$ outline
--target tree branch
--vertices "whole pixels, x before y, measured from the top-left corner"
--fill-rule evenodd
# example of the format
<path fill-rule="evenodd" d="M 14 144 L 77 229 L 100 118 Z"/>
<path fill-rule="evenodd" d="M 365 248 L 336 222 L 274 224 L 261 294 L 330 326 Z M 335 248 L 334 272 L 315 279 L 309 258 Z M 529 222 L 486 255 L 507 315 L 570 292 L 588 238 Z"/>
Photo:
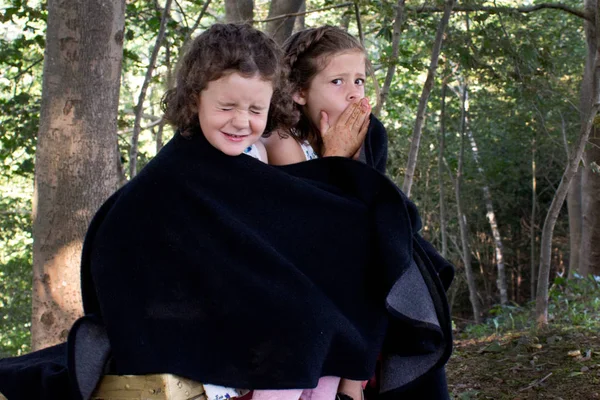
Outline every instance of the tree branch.
<path fill-rule="evenodd" d="M 342 4 L 311 10 L 309 10 L 302 12 L 283 14 L 275 17 L 269 18 L 262 20 L 256 20 L 248 21 L 251 23 L 260 23 L 269 22 L 285 18 L 305 15 L 311 13 L 324 11 L 337 8 L 348 7 L 355 5 L 353 2 L 347 2 Z"/>
<path fill-rule="evenodd" d="M 19 73 L 12 78 L 10 78 L 14 81 L 15 81 L 38 64 L 42 62 L 44 59 L 45 58 L 41 57 L 26 68 L 20 71 L 19 72 Z"/>
<path fill-rule="evenodd" d="M 133 178 L 137 172 L 137 163 L 138 141 L 141 125 L 141 115 L 143 111 L 143 105 L 148 87 L 153 74 L 155 63 L 164 38 L 172 0 L 167 0 L 164 9 L 159 30 L 146 73 L 146 76 L 142 86 L 136 108 L 136 112 L 130 150 L 129 170 L 130 178 Z"/>
<path fill-rule="evenodd" d="M 201 20 L 205 14 L 211 1 L 212 0 L 206 0 L 200 13 L 194 24 L 194 25 L 190 30 L 188 35 L 185 40 L 183 45 L 182 48 L 184 48 L 191 39 L 193 35 L 193 32 L 197 29 L 199 25 Z"/>
<path fill-rule="evenodd" d="M 478 11 L 487 12 L 491 14 L 508 13 L 518 12 L 525 13 L 535 12 L 544 9 L 554 9 L 563 11 L 588 21 L 594 24 L 594 17 L 582 10 L 573 8 L 567 5 L 558 3 L 543 3 L 532 6 L 524 7 L 504 7 L 472 6 L 455 6 L 453 9 L 454 12 L 471 12 Z M 442 12 L 445 10 L 441 7 L 437 7 L 425 6 L 423 7 L 407 7 L 407 10 L 414 13 L 425 13 Z"/>
<path fill-rule="evenodd" d="M 360 12 L 358 5 L 358 2 L 354 1 L 354 8 L 356 19 L 360 43 L 364 46 L 364 36 L 363 32 L 362 27 Z"/>
<path fill-rule="evenodd" d="M 393 77 L 396 68 L 399 51 L 399 45 L 402 26 L 404 20 L 405 0 L 398 0 L 396 7 L 396 13 L 393 26 L 392 41 L 392 54 L 388 65 L 383 88 L 380 95 L 377 98 L 377 102 L 374 111 L 374 116 L 379 116 L 382 108 L 387 100 Z"/>
<path fill-rule="evenodd" d="M 139 130 L 140 132 L 145 130 L 150 129 L 160 124 L 164 121 L 162 117 L 152 121 L 152 122 L 147 125 L 142 127 L 140 126 Z M 118 135 L 123 135 L 128 134 L 134 132 L 134 128 L 130 128 L 132 129 L 129 129 L 118 131 Z"/>

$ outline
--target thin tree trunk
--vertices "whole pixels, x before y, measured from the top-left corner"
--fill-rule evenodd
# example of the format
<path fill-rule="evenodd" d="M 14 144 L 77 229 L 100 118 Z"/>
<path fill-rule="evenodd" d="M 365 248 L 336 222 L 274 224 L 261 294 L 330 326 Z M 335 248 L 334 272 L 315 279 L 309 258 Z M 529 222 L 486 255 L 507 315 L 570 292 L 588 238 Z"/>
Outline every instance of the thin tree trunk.
<path fill-rule="evenodd" d="M 249 22 L 253 20 L 253 16 L 254 0 L 225 0 L 225 18 L 226 22 L 230 23 L 237 22 Z"/>
<path fill-rule="evenodd" d="M 442 243 L 442 257 L 447 258 L 448 250 L 446 206 L 445 197 L 445 190 L 443 182 L 443 163 L 445 147 L 445 109 L 447 86 L 445 81 L 442 86 L 441 101 L 440 124 L 440 138 L 438 160 L 439 191 L 440 222 L 440 226 Z"/>
<path fill-rule="evenodd" d="M 536 155 L 537 147 L 536 138 L 534 137 L 532 144 L 532 204 L 530 226 L 530 275 L 531 273 L 530 282 L 530 297 L 531 301 L 535 300 L 536 292 L 536 256 L 535 258 L 536 248 L 535 244 L 536 240 L 536 219 L 537 197 L 537 183 L 536 160 Z"/>
<path fill-rule="evenodd" d="M 91 219 L 104 200 L 116 190 L 118 182 L 117 119 L 124 27 L 125 0 L 49 0 L 44 63 L 42 99 L 35 168 L 35 183 L 33 205 L 33 260 L 32 349 L 37 350 L 64 341 L 73 322 L 82 313 L 80 287 L 80 260 L 83 239 Z"/>
<path fill-rule="evenodd" d="M 206 14 L 209 4 L 210 6 L 211 0 L 205 0 L 205 1 L 199 15 L 198 16 L 194 24 L 190 30 L 181 47 L 182 48 L 186 48 L 187 44 L 191 41 L 196 30 L 200 24 L 201 21 L 203 17 Z"/>
<path fill-rule="evenodd" d="M 396 16 L 393 24 L 392 43 L 392 52 L 391 57 L 388 61 L 388 66 L 383 88 L 382 88 L 380 97 L 377 99 L 377 103 L 374 109 L 374 114 L 378 117 L 388 97 L 391 84 L 397 64 L 399 52 L 399 45 L 404 13 L 405 4 L 405 0 L 398 0 L 396 6 Z"/>
<path fill-rule="evenodd" d="M 559 213 L 568 191 L 572 179 L 575 174 L 585 146 L 593 126 L 593 122 L 600 106 L 600 101 L 596 100 L 591 110 L 587 120 L 582 127 L 582 132 L 570 155 L 568 163 L 554 197 L 548 211 L 542 230 L 542 236 L 540 248 L 540 261 L 536 301 L 536 319 L 538 326 L 542 327 L 547 325 L 549 276 L 551 260 L 553 230 Z M 595 69 L 600 69 L 600 57 L 596 57 Z"/>
<path fill-rule="evenodd" d="M 174 85 L 173 75 L 172 72 L 171 51 L 169 46 L 165 46 L 165 66 L 167 70 L 166 79 L 167 89 L 172 89 Z M 163 117 L 158 127 L 156 137 L 156 154 L 160 151 L 163 146 L 163 139 L 164 127 L 166 123 Z"/>
<path fill-rule="evenodd" d="M 138 141 L 141 128 L 141 118 L 143 111 L 143 107 L 148 87 L 154 71 L 156 60 L 164 39 L 167 23 L 169 19 L 170 11 L 172 0 L 167 0 L 162 15 L 160 27 L 146 73 L 145 79 L 143 83 L 135 110 L 134 130 L 132 134 L 129 165 L 129 174 L 131 179 L 136 175 L 137 171 Z"/>
<path fill-rule="evenodd" d="M 567 203 L 569 216 L 569 236 L 570 244 L 569 261 L 565 277 L 568 279 L 573 273 L 580 273 L 580 263 L 582 231 L 583 216 L 582 213 L 582 172 L 583 168 L 578 167 L 577 171 L 574 176 L 570 185 L 567 199 Z"/>
<path fill-rule="evenodd" d="M 355 19 L 356 19 L 358 34 L 360 42 L 364 47 L 365 44 L 364 33 L 362 28 L 362 24 L 360 11 L 358 2 L 354 2 Z"/>
<path fill-rule="evenodd" d="M 583 177 L 582 192 L 583 217 L 580 268 L 580 273 L 584 275 L 591 274 L 600 275 L 600 175 L 598 167 L 600 164 L 600 129 L 592 125 L 589 139 L 590 145 L 585 150 L 584 156 L 585 168 L 582 172 Z M 595 26 L 591 23 L 586 21 L 585 25 L 588 53 L 582 86 L 580 107 L 583 117 L 587 116 L 591 108 L 599 102 L 600 92 L 600 13 L 598 0 L 585 0 L 585 9 L 588 14 L 595 16 Z"/>
<path fill-rule="evenodd" d="M 267 22 L 266 31 L 274 38 L 277 43 L 282 44 L 292 33 L 296 19 L 295 15 L 285 18 Z M 267 19 L 286 14 L 298 13 L 305 0 L 271 0 L 271 2 Z"/>
<path fill-rule="evenodd" d="M 301 31 L 305 29 L 305 19 L 306 5 L 306 1 L 302 1 L 302 3 L 299 10 L 300 15 L 296 17 L 294 25 L 293 32 L 296 32 Z M 347 26 L 346 29 L 347 31 Z"/>
<path fill-rule="evenodd" d="M 445 5 L 444 12 L 436 33 L 436 36 L 433 47 L 431 60 L 427 76 L 419 102 L 415 124 L 411 144 L 402 191 L 409 197 L 415 172 L 422 130 L 427 104 L 433 85 L 443 39 L 443 36 L 449 20 L 452 9 L 455 4 L 454 0 L 448 0 Z"/>
<path fill-rule="evenodd" d="M 487 216 L 493 236 L 495 245 L 495 256 L 497 267 L 497 285 L 500 295 L 500 303 L 503 305 L 507 304 L 508 300 L 507 290 L 506 273 L 504 262 L 503 245 L 496 219 L 493 204 L 489 187 L 485 181 L 485 172 L 479 160 L 478 149 L 474 136 L 467 125 L 466 131 L 471 144 L 472 154 L 479 173 L 481 177 L 484 181 L 483 190 L 487 213 Z"/>
<path fill-rule="evenodd" d="M 352 15 L 350 12 L 344 12 L 344 13 L 341 18 L 339 25 L 343 30 L 348 31 L 350 22 Z"/>
<path fill-rule="evenodd" d="M 465 274 L 469 291 L 469 296 L 472 307 L 475 323 L 481 323 L 480 306 L 475 279 L 472 269 L 471 260 L 471 251 L 469 243 L 467 221 L 463 209 L 461 191 L 463 169 L 465 141 L 466 117 L 468 110 L 468 98 L 467 85 L 465 84 L 462 98 L 461 117 L 461 140 L 458 167 L 456 177 L 453 181 L 455 190 L 456 202 L 462 246 L 462 256 L 465 270 Z"/>
<path fill-rule="evenodd" d="M 569 261 L 566 268 L 565 275 L 565 279 L 569 279 L 570 275 L 579 272 L 579 265 L 581 245 L 582 225 L 582 196 L 581 194 L 582 188 L 581 184 L 582 180 L 582 168 L 578 165 L 577 171 L 572 179 L 567 196 L 567 204 L 569 219 L 569 238 L 570 242 Z M 564 118 L 563 119 L 561 114 L 562 126 L 562 131 L 565 150 L 568 158 L 569 154 L 569 149 Z"/>

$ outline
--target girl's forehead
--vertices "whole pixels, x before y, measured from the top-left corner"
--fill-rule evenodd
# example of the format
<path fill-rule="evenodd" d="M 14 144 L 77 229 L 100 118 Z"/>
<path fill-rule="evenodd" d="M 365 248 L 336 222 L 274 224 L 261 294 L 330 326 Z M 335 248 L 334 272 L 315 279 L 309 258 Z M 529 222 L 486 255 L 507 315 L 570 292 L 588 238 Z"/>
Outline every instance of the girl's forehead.
<path fill-rule="evenodd" d="M 219 78 L 208 82 L 207 86 L 201 93 L 201 97 L 205 99 L 210 98 L 216 101 L 232 101 L 234 100 L 243 101 L 269 102 L 273 91 L 273 85 L 271 80 L 265 79 L 260 75 L 256 74 L 249 76 L 243 75 L 236 71 L 228 72 Z"/>
<path fill-rule="evenodd" d="M 353 67 L 366 68 L 366 56 L 363 51 L 356 49 L 354 50 L 346 50 L 327 55 L 322 56 L 319 62 L 319 72 L 334 69 L 344 68 L 352 66 Z"/>

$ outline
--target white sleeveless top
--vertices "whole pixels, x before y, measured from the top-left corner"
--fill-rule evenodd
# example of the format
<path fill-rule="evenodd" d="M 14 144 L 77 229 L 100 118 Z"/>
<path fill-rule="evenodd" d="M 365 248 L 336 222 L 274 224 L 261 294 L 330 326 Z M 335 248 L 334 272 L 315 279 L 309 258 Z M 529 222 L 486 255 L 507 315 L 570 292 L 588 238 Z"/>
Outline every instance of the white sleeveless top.
<path fill-rule="evenodd" d="M 309 142 L 305 140 L 305 141 L 299 143 L 303 151 L 307 161 L 310 160 L 314 159 L 319 158 L 312 147 L 309 143 Z"/>
<path fill-rule="evenodd" d="M 252 145 L 248 147 L 244 150 L 244 154 L 248 155 L 257 159 L 264 162 L 261 158 L 258 148 L 255 144 L 252 144 Z"/>

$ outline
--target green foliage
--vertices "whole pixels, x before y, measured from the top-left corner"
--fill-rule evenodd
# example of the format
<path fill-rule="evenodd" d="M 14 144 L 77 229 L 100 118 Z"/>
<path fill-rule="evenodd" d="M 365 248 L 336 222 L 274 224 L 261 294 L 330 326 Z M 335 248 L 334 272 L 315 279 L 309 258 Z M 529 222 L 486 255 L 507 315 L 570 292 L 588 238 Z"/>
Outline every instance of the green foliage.
<path fill-rule="evenodd" d="M 0 175 L 10 178 L 13 174 L 32 177 L 35 151 L 35 140 L 38 128 L 41 93 L 41 77 L 43 54 L 45 43 L 45 24 L 46 12 L 45 5 L 33 1 L 13 0 L 5 4 L 4 12 L 0 17 L 2 24 L 2 35 L 0 35 L 0 92 Z"/>
<path fill-rule="evenodd" d="M 587 277 L 576 276 L 569 279 L 562 277 L 556 277 L 549 293 L 549 320 L 554 324 L 585 329 L 596 333 L 600 327 L 600 277 L 591 276 Z M 497 304 L 488 311 L 489 316 L 484 323 L 467 325 L 464 330 L 465 336 L 473 338 L 479 338 L 494 334 L 498 335 L 510 332 L 535 329 L 535 303 L 531 302 L 523 306 L 514 304 L 502 306 Z"/>
<path fill-rule="evenodd" d="M 591 330 L 600 329 L 600 277 L 594 276 L 583 277 L 576 275 L 568 280 L 564 277 L 557 277 L 549 291 L 549 320 L 554 323 L 558 323 L 584 327 Z"/>
<path fill-rule="evenodd" d="M 22 354 L 27 352 L 30 346 L 31 292 L 32 256 L 31 248 L 32 242 L 30 212 L 31 190 L 26 187 L 26 179 L 19 179 L 20 185 L 13 183 L 9 186 L 5 184 L 0 186 L 3 195 L 0 199 L 0 322 L 2 328 L 0 332 L 0 357 Z"/>

